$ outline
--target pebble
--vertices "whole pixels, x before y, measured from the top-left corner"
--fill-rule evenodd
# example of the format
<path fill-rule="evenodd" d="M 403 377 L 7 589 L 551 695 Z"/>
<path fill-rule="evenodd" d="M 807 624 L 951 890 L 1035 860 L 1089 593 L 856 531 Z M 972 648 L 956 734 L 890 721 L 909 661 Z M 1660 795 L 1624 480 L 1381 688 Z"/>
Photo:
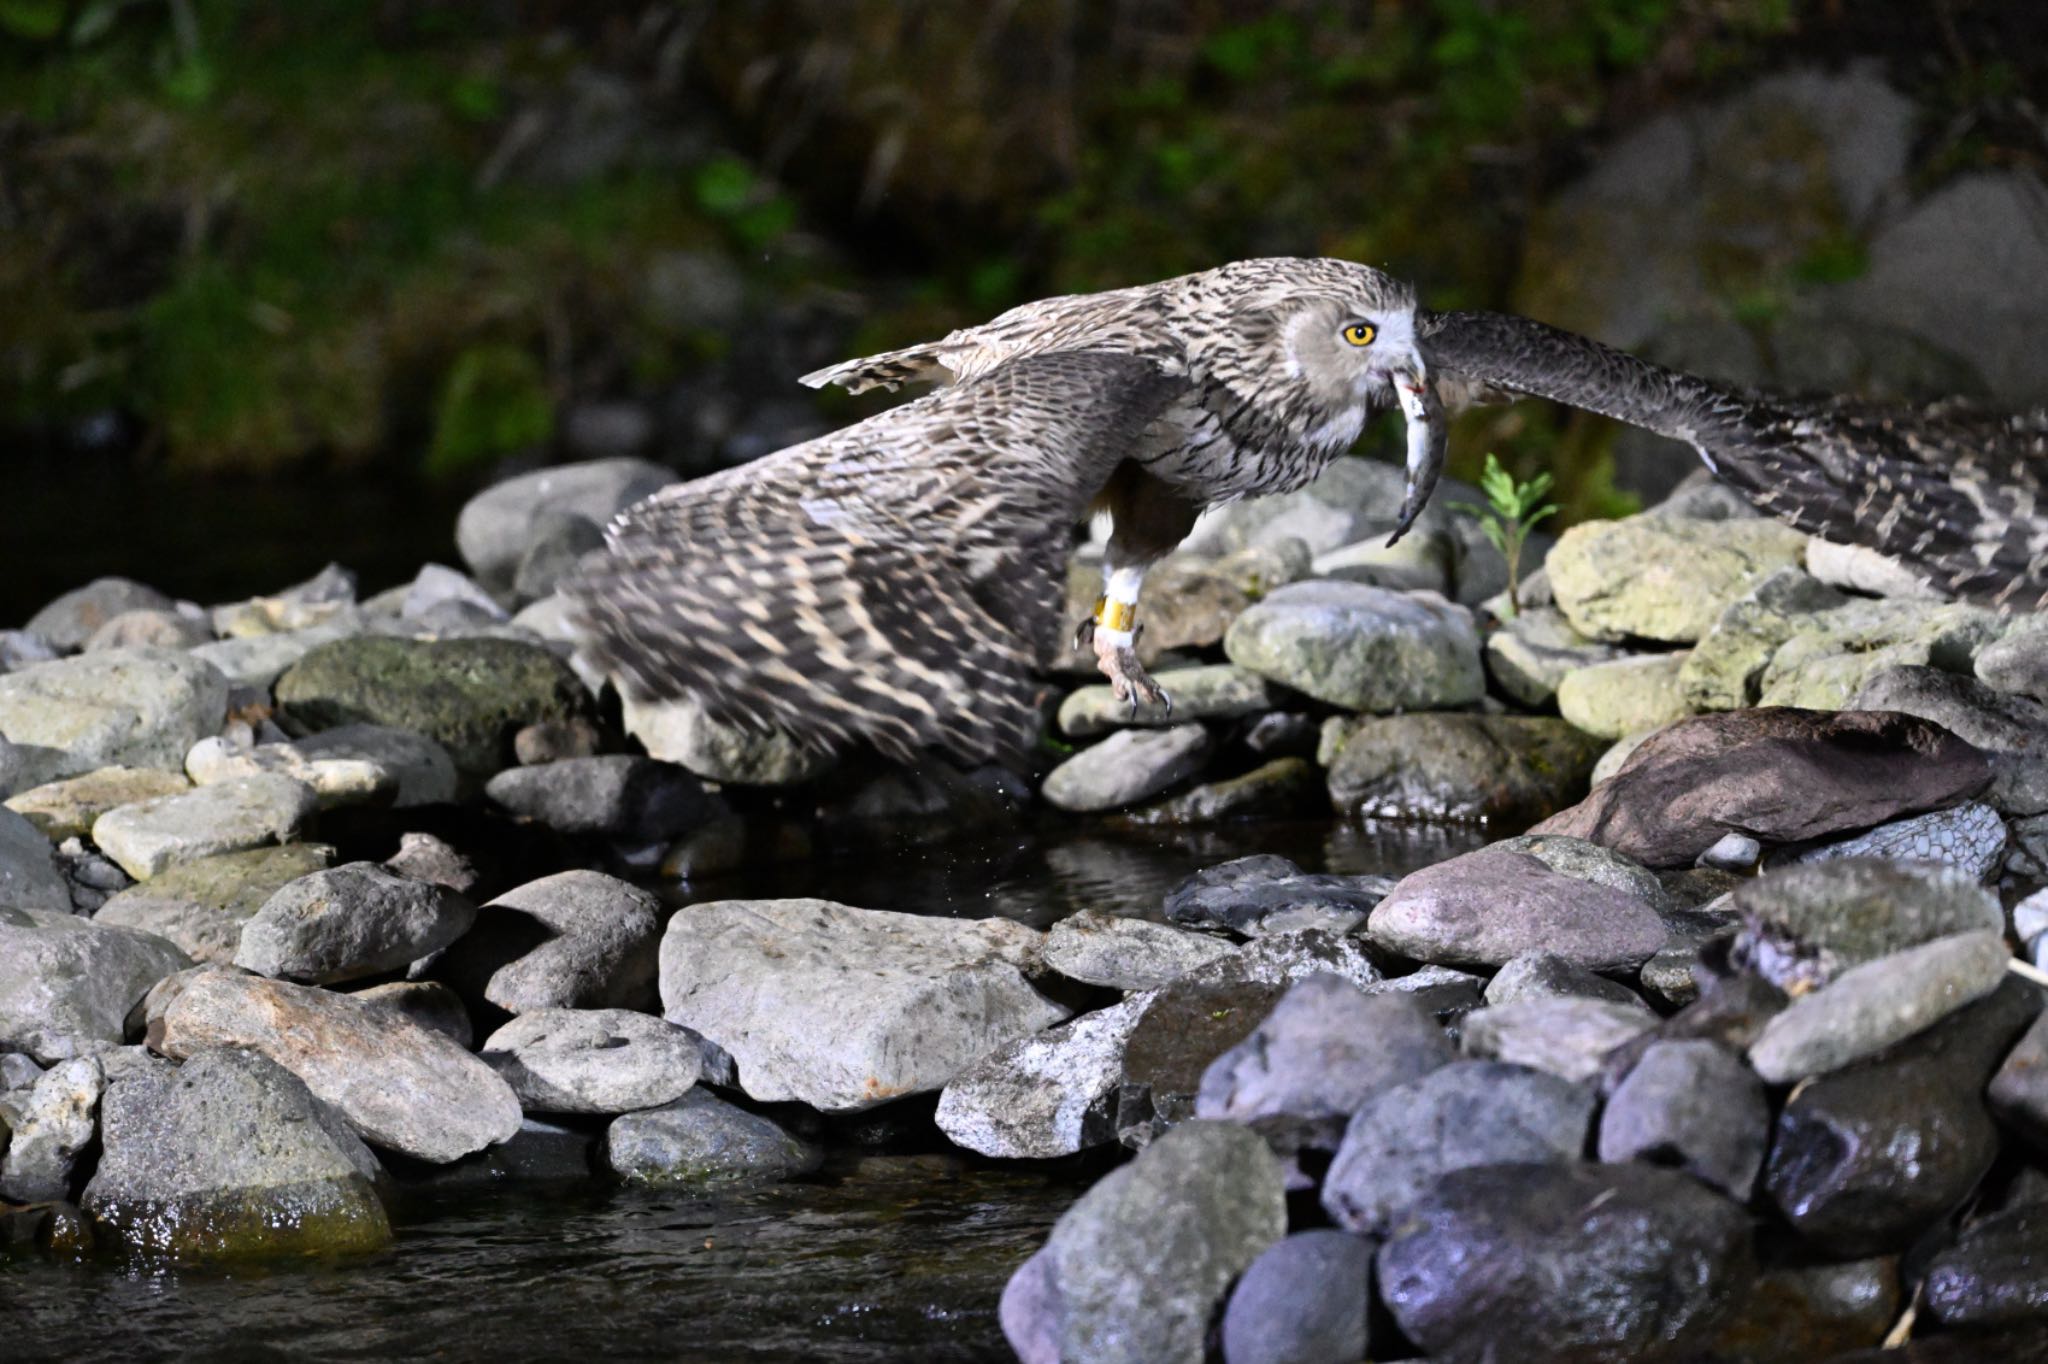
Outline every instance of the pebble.
<path fill-rule="evenodd" d="M 795 899 L 701 903 L 671 918 L 660 948 L 660 991 L 666 1018 L 694 1029 L 733 1055 L 743 1090 L 759 1102 L 796 1099 L 828 1112 L 859 1111 L 908 1094 L 937 1091 L 973 1062 L 1003 1044 L 1058 1023 L 1070 1012 L 1032 989 L 1024 970 L 1037 968 L 1044 935 L 1008 920 L 963 921 L 855 908 L 820 900 Z"/>
<path fill-rule="evenodd" d="M 1069 694 L 1058 709 L 1057 724 L 1062 732 L 1072 738 L 1088 738 L 1132 725 L 1160 726 L 1180 722 L 1229 719 L 1275 709 L 1283 703 L 1283 691 L 1255 673 L 1232 665 L 1208 665 L 1157 672 L 1154 679 L 1174 699 L 1171 712 L 1156 706 L 1142 707 L 1134 717 L 1127 702 L 1118 701 L 1107 683 L 1083 687 Z"/>
<path fill-rule="evenodd" d="M 1579 1083 L 1598 1076 L 1609 1053 L 1655 1025 L 1655 1017 L 1638 1006 L 1624 1005 L 1597 999 L 1564 997 L 1526 1000 L 1484 1008 L 1465 1016 L 1461 1042 L 1467 1055 L 1521 1064 Z"/>
<path fill-rule="evenodd" d="M 1378 713 L 1449 708 L 1473 703 L 1485 694 L 1478 635 L 1470 612 L 1432 592 L 1404 593 L 1358 583 L 1324 579 L 1291 583 L 1265 596 L 1233 620 L 1223 644 L 1231 663 L 1315 699 L 1350 710 Z"/>
<path fill-rule="evenodd" d="M 605 1147 L 608 1166 L 621 1177 L 637 1182 L 698 1186 L 779 1181 L 809 1173 L 822 1164 L 823 1152 L 763 1117 L 739 1108 L 698 1087 L 668 1105 L 617 1116 L 606 1130 Z"/>
<path fill-rule="evenodd" d="M 1552 1361 L 1680 1356 L 1705 1344 L 1751 1281 L 1750 1224 L 1746 1211 L 1678 1172 L 1637 1164 L 1493 1164 L 1448 1172 L 1414 1204 L 1378 1254 L 1381 1295 L 1406 1337 L 1436 1358 Z"/>
<path fill-rule="evenodd" d="M 1176 923 L 1227 930 L 1249 936 L 1311 928 L 1342 934 L 1357 929 L 1394 884 L 1388 877 L 1308 874 L 1291 860 L 1271 854 L 1259 854 L 1220 863 L 1193 874 L 1170 891 L 1163 906 L 1168 919 Z"/>
<path fill-rule="evenodd" d="M 1368 1098 L 1351 1116 L 1322 1186 L 1321 1202 L 1334 1222 L 1354 1232 L 1383 1233 L 1400 1222 L 1406 1213 L 1444 1174 L 1457 1169 L 1514 1163 L 1572 1162 L 1584 1152 L 1595 1100 L 1590 1089 L 1539 1070 L 1502 1062 L 1459 1060 Z"/>
<path fill-rule="evenodd" d="M 290 777 L 267 773 L 223 782 L 112 809 L 95 821 L 91 836 L 100 849 L 140 882 L 178 863 L 290 841 L 314 812 L 318 802 L 310 787 Z"/>
<path fill-rule="evenodd" d="M 1197 775 L 1215 748 L 1214 738 L 1200 724 L 1177 724 L 1169 728 L 1154 730 L 1125 729 L 1065 760 L 1048 774 L 1041 791 L 1047 803 L 1058 809 L 1079 813 L 1116 809 L 1141 802 Z"/>
<path fill-rule="evenodd" d="M 385 1176 L 376 1159 L 334 1109 L 316 1097 L 299 1077 L 260 1053 L 227 1047 L 199 1051 L 180 1067 L 143 1070 L 112 1082 L 101 1105 L 102 1154 L 81 1201 L 103 1230 L 112 1231 L 133 1253 L 180 1262 L 253 1260 L 374 1251 L 391 1242 L 391 1228 L 377 1189 Z"/>
<path fill-rule="evenodd" d="M 1060 921 L 1048 933 L 1042 955 L 1047 966 L 1072 980 L 1129 991 L 1146 989 L 1164 984 L 1203 964 L 1232 954 L 1237 950 L 1230 943 L 1202 933 L 1093 910 L 1082 910 Z"/>
<path fill-rule="evenodd" d="M 1999 931 L 1948 936 L 1847 969 L 1770 1020 L 1750 1052 L 1751 1064 L 1767 1083 L 1780 1084 L 1829 1072 L 1865 1058 L 1918 1033 L 1995 990 L 2005 978 L 2010 955 Z"/>
<path fill-rule="evenodd" d="M 1417 960 L 1451 965 L 1497 967 L 1528 951 L 1546 951 L 1590 970 L 1623 969 L 1638 965 L 1663 945 L 1670 933 L 1655 909 L 1635 894 L 1553 870 L 1532 854 L 1489 847 L 1428 867 L 1401 880 L 1372 913 L 1367 927 L 1375 946 Z"/>
<path fill-rule="evenodd" d="M 1327 761 L 1330 802 L 1338 813 L 1352 818 L 1518 825 L 1553 814 L 1585 795 L 1602 744 L 1555 717 L 1430 713 L 1366 719 L 1352 726 Z"/>
<path fill-rule="evenodd" d="M 156 982 L 193 964 L 175 945 L 152 934 L 75 917 L 69 912 L 0 907 L 0 1048 L 23 1052 L 46 1064 L 97 1052 L 121 1043 L 127 1017 Z"/>
<path fill-rule="evenodd" d="M 968 1065 L 942 1089 L 934 1121 L 951 1142 L 988 1157 L 1047 1160 L 1117 1141 L 1117 1110 L 1124 1074 L 1124 1052 L 1129 1038 L 1153 997 L 1142 993 L 1108 1008 L 1088 1013 L 1039 1033 L 1019 1038 Z"/>
<path fill-rule="evenodd" d="M 1203 1072 L 1195 1103 L 1196 1117 L 1248 1121 L 1274 1115 L 1314 1119 L 1348 1116 L 1378 1092 L 1415 1079 L 1456 1059 L 1456 1049 L 1429 1013 L 1415 999 L 1403 994 L 1367 995 L 1354 984 L 1334 975 L 1317 975 L 1293 984 L 1246 1038 L 1217 1057 Z"/>
<path fill-rule="evenodd" d="M 626 1010 L 543 1009 L 521 1014 L 493 1033 L 483 1044 L 480 1056 L 508 1082 L 527 1113 L 614 1114 L 661 1107 L 681 1097 L 701 1076 L 701 1056 L 694 1033 L 648 1015 Z"/>
<path fill-rule="evenodd" d="M 1221 1331 L 1224 1364 L 1307 1364 L 1311 1361 L 1355 1361 L 1369 1358 L 1368 1314 L 1374 1244 L 1365 1238 L 1329 1229 L 1314 1229 L 1287 1236 L 1262 1252 L 1240 1277 L 1224 1310 Z"/>
<path fill-rule="evenodd" d="M 544 877 L 515 888 L 482 906 L 472 929 L 432 966 L 430 974 L 455 986 L 460 993 L 516 1014 L 544 1008 L 652 1008 L 657 1001 L 658 958 L 663 916 L 660 900 L 648 891 L 594 870 L 572 870 Z"/>
<path fill-rule="evenodd" d="M 395 970 L 452 944 L 468 930 L 477 915 L 474 905 L 459 894 L 436 884 L 405 877 L 373 862 L 355 862 L 311 872 L 279 888 L 243 926 L 232 964 L 258 974 L 316 984 L 338 983 Z"/>
<path fill-rule="evenodd" d="M 638 756 L 614 755 L 571 758 L 506 769 L 485 783 L 486 797 L 510 812 L 568 835 L 599 835 L 643 843 L 670 840 L 723 814 L 723 802 L 705 790 L 703 781 L 678 765 Z"/>
<path fill-rule="evenodd" d="M 28 666 L 0 675 L 0 730 L 13 745 L 18 766 L 12 785 L 20 790 L 111 766 L 147 767 L 179 772 L 191 744 L 219 730 L 227 709 L 228 682 L 214 667 L 183 652 L 151 649 L 110 651 Z"/>
<path fill-rule="evenodd" d="M 329 866 L 334 850 L 321 844 L 291 843 L 202 858 L 172 866 L 148 881 L 113 894 L 95 914 L 95 922 L 143 930 L 172 942 L 195 962 L 229 965 L 239 948 L 243 925 L 285 884 Z"/>
<path fill-rule="evenodd" d="M 1646 1160 L 1654 1164 L 1674 1166 L 1742 1203 L 1748 1201 L 1760 1172 L 1770 1132 L 1770 1111 L 1760 1079 L 1731 1052 L 1705 1039 L 1653 1042 L 1612 1093 L 1600 1118 L 1597 1150 L 1602 1161 Z"/>

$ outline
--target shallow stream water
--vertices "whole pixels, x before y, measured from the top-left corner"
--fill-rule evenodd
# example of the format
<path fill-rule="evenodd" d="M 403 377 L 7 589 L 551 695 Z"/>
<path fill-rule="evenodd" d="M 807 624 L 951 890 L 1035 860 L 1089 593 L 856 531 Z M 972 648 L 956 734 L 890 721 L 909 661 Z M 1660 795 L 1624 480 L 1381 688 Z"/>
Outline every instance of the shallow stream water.
<path fill-rule="evenodd" d="M 550 1183 L 456 1178 L 406 1187 L 394 1211 L 396 1244 L 365 1259 L 221 1271 L 0 1254 L 0 1361 L 565 1360 L 959 1361 L 1008 1359 L 995 1309 L 1005 1279 L 1108 1162 L 995 1163 L 952 1152 L 882 1155 L 840 1150 L 819 1175 L 797 1183 L 709 1196 L 591 1180 Z M 1202 835 L 1023 834 L 862 859 L 813 862 L 708 884 L 684 898 L 813 894 L 873 907 L 977 917 L 1000 914 L 1042 927 L 1085 907 L 1156 918 L 1165 892 L 1193 870 L 1254 851 L 1280 852 L 1311 870 L 1398 875 L 1483 842 L 1480 832 L 1308 822 L 1240 826 Z"/>

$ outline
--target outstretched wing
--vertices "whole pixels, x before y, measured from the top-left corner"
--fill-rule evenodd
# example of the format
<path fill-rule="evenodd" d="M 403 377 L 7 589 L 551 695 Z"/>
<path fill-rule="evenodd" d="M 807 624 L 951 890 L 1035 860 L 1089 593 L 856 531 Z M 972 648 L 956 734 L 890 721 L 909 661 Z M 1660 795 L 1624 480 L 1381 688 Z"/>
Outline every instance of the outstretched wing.
<path fill-rule="evenodd" d="M 1014 754 L 1034 738 L 1039 717 L 1033 675 L 1057 626 L 1071 529 L 1115 466 L 1185 385 L 1149 362 L 1131 356 L 1076 352 L 1021 359 L 851 427 L 711 477 L 664 490 L 621 513 L 568 590 L 589 642 L 623 687 L 648 700 L 694 696 L 713 716 L 749 727 L 777 729 L 812 747 L 838 748 L 862 739 L 901 761 L 934 746 L 968 762 Z"/>

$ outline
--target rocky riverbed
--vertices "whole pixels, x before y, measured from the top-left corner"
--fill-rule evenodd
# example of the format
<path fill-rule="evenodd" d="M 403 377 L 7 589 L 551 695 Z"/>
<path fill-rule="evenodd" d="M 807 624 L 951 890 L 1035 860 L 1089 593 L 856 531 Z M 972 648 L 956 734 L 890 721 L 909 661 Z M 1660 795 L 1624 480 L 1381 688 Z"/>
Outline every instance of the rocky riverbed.
<path fill-rule="evenodd" d="M 318 1260 L 369 1274 L 423 1187 L 476 1175 L 513 1201 L 566 1173 L 694 1197 L 843 1183 L 858 1152 L 1086 1185 L 1010 1275 L 999 1326 L 1023 1360 L 1826 1359 L 1905 1339 L 1907 1358 L 2013 1357 L 2048 1313 L 2048 1022 L 2026 968 L 2047 964 L 2048 626 L 1928 597 L 1881 562 L 1805 540 L 1698 482 L 1646 514 L 1567 530 L 1512 611 L 1503 561 L 1445 495 L 1398 548 L 1384 549 L 1399 471 L 1347 460 L 1303 492 L 1218 513 L 1148 582 L 1146 658 L 1178 701 L 1171 716 L 1128 714 L 1072 660 L 1048 660 L 1048 742 L 1034 770 L 904 771 L 723 728 L 689 707 L 624 707 L 577 656 L 553 588 L 607 516 L 669 475 L 617 459 L 523 476 L 477 497 L 455 528 L 460 560 L 368 597 L 344 568 L 271 595 L 204 607 L 112 578 L 64 595 L 0 644 L 0 1239 L 15 1257 L 151 1266 Z M 1019 852 L 1067 864 L 1060 900 L 1014 896 L 1000 868 Z M 1087 545 L 1074 560 L 1075 617 L 1095 590 Z M 1400 826 L 1401 857 L 1372 856 L 1375 832 Z"/>

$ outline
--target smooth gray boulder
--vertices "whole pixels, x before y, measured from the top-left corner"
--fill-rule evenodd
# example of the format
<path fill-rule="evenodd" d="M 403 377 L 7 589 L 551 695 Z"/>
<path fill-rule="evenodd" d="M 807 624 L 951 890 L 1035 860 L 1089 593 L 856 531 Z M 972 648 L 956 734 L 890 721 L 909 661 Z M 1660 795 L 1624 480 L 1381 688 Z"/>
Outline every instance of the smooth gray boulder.
<path fill-rule="evenodd" d="M 1430 866 L 1401 880 L 1373 911 L 1367 927 L 1374 944 L 1413 959 L 1448 965 L 1500 966 L 1528 951 L 1546 951 L 1592 971 L 1636 966 L 1663 946 L 1670 932 L 1653 905 L 1632 891 L 1555 871 L 1532 852 L 1489 847 Z"/>
<path fill-rule="evenodd" d="M 1167 983 L 1194 968 L 1235 953 L 1236 948 L 1227 941 L 1190 930 L 1085 908 L 1058 923 L 1048 933 L 1044 947 L 1045 964 L 1069 979 L 1128 991 L 1146 989 Z"/>
<path fill-rule="evenodd" d="M 940 1095 L 934 1122 L 953 1143 L 987 1156 L 1012 1159 L 1051 1159 L 1117 1140 L 1116 1119 L 1123 1074 L 1124 1047 L 1151 1000 L 1149 992 L 1011 1042 L 970 1064 L 947 1083 Z"/>
<path fill-rule="evenodd" d="M 1223 646 L 1232 663 L 1253 673 L 1344 709 L 1382 713 L 1412 709 L 1444 709 L 1472 703 L 1485 693 L 1479 639 L 1471 612 L 1431 592 L 1403 593 L 1353 582 L 1310 580 L 1282 586 L 1249 608 L 1232 623 Z"/>
<path fill-rule="evenodd" d="M 26 666 L 0 675 L 0 732 L 10 740 L 18 764 L 13 783 L 16 791 L 109 766 L 149 767 L 181 772 L 186 751 L 201 738 L 217 732 L 226 714 L 228 682 L 213 666 L 180 651 L 144 649 L 109 651 Z"/>
<path fill-rule="evenodd" d="M 661 1108 L 622 1114 L 608 1126 L 605 1143 L 607 1164 L 620 1176 L 637 1182 L 701 1186 L 778 1181 L 813 1171 L 822 1162 L 823 1152 L 764 1117 L 745 1111 L 697 1087 Z"/>
<path fill-rule="evenodd" d="M 126 1017 L 158 981 L 193 964 L 174 944 L 152 934 L 75 917 L 71 913 L 0 908 L 0 1050 L 22 1051 L 45 1063 L 90 1054 L 121 1043 Z"/>
<path fill-rule="evenodd" d="M 647 460 L 620 457 L 551 467 L 512 477 L 483 490 L 464 505 L 456 521 L 456 544 L 464 562 L 486 586 L 508 589 L 535 536 L 536 525 L 550 514 L 572 514 L 602 526 L 627 506 L 677 479 L 673 471 Z"/>
<path fill-rule="evenodd" d="M 1198 1117 L 1246 1121 L 1281 1114 L 1310 1119 L 1348 1116 L 1374 1095 L 1454 1061 L 1457 1051 L 1435 1019 L 1413 998 L 1404 994 L 1368 995 L 1352 983 L 1335 975 L 1316 975 L 1293 985 L 1248 1037 L 1212 1062 L 1203 1074 L 1194 1109 Z"/>
<path fill-rule="evenodd" d="M 9 808 L 0 807 L 0 906 L 68 913 L 72 908 L 69 885 L 56 863 L 53 844 L 24 816 Z"/>
<path fill-rule="evenodd" d="M 66 652 L 82 648 L 96 631 L 123 613 L 138 610 L 171 610 L 176 602 L 154 587 L 125 577 L 105 576 L 58 596 L 36 612 L 25 625 L 27 632 L 43 639 L 59 651 Z"/>
<path fill-rule="evenodd" d="M 1477 1010 L 1464 1018 L 1462 1044 L 1468 1055 L 1526 1065 L 1578 1083 L 1598 1076 L 1608 1053 L 1658 1024 L 1656 1015 L 1638 1006 L 1580 997 L 1533 998 Z"/>
<path fill-rule="evenodd" d="M 1299 1232 L 1273 1244 L 1254 1261 L 1234 1287 L 1221 1323 L 1225 1364 L 1312 1364 L 1316 1361 L 1357 1361 L 1369 1358 L 1368 1320 L 1374 1243 L 1365 1238 L 1326 1228 Z"/>
<path fill-rule="evenodd" d="M 565 834 L 606 836 L 645 843 L 671 839 L 726 813 L 724 803 L 706 790 L 701 780 L 680 766 L 630 754 L 570 758 L 508 769 L 487 781 L 484 794 L 500 807 Z"/>
<path fill-rule="evenodd" d="M 1657 1164 L 1674 1165 L 1743 1203 L 1749 1199 L 1761 1169 L 1770 1133 L 1771 1112 L 1760 1078 L 1733 1053 L 1706 1039 L 1659 1041 L 1648 1047 L 1609 1099 L 1600 1122 L 1597 1153 L 1604 1162 L 1641 1159 Z"/>
<path fill-rule="evenodd" d="M 571 870 L 526 883 L 483 905 L 472 928 L 431 969 L 432 975 L 514 1014 L 545 1008 L 653 1008 L 657 1000 L 658 957 L 664 911 L 658 896 L 616 878 L 592 870 Z"/>
<path fill-rule="evenodd" d="M 310 873 L 279 888 L 243 926 L 232 964 L 258 974 L 314 984 L 337 983 L 397 969 L 452 944 L 470 928 L 477 911 L 466 898 L 440 885 L 400 875 L 376 863 L 356 862 Z"/>
<path fill-rule="evenodd" d="M 528 1113 L 617 1114 L 671 1104 L 698 1081 L 703 1060 L 697 1037 L 686 1029 L 642 1013 L 619 1009 L 597 1010 L 545 1009 L 521 1014 L 493 1033 L 482 1045 L 481 1058 L 508 1082 Z"/>
<path fill-rule="evenodd" d="M 138 929 L 168 939 L 197 962 L 230 965 L 239 947 L 243 927 L 283 885 L 328 866 L 335 850 L 323 844 L 291 843 L 204 858 L 172 866 L 153 878 L 112 895 L 95 913 L 94 922 Z"/>
<path fill-rule="evenodd" d="M 1074 812 L 1094 812 L 1120 808 L 1145 800 L 1197 775 L 1215 748 L 1215 738 L 1200 724 L 1177 724 L 1165 729 L 1124 729 L 1066 759 L 1046 775 L 1042 790 L 1045 801 L 1058 809 Z"/>

